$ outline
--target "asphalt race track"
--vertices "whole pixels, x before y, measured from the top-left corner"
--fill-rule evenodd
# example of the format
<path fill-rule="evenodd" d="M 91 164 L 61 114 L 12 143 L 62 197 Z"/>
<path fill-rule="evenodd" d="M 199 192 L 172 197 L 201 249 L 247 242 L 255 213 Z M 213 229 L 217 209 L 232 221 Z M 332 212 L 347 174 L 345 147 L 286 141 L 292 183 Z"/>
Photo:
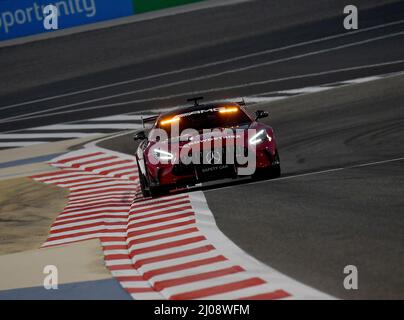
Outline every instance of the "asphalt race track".
<path fill-rule="evenodd" d="M 36 127 L 71 122 L 84 125 L 86 119 L 138 112 L 184 104 L 185 97 L 200 93 L 212 100 L 247 96 L 261 98 L 262 103 L 252 104 L 250 110 L 262 109 L 269 111 L 270 117 L 264 120 L 276 129 L 283 170 L 282 178 L 268 181 L 222 184 L 202 188 L 220 229 L 233 241 L 252 256 L 292 278 L 338 298 L 351 299 L 395 299 L 404 297 L 402 270 L 404 263 L 404 223 L 402 217 L 404 202 L 404 89 L 404 21 L 404 1 L 395 1 L 374 8 L 376 1 L 363 2 L 366 9 L 360 12 L 360 30 L 348 32 L 343 29 L 339 2 L 319 8 L 312 16 L 290 1 L 285 1 L 294 11 L 296 23 L 285 23 L 283 9 L 269 11 L 266 1 L 253 1 L 229 7 L 222 11 L 208 10 L 184 14 L 179 22 L 173 17 L 91 32 L 89 52 L 95 55 L 84 54 L 81 62 L 73 54 L 58 61 L 54 58 L 67 42 L 69 51 L 76 52 L 90 33 L 71 36 L 28 45 L 29 51 L 14 47 L 0 49 L 0 59 L 13 54 L 19 62 L 31 55 L 41 60 L 41 52 L 48 52 L 49 65 L 41 70 L 41 64 L 27 67 L 26 74 L 20 66 L 13 68 L 4 64 L 5 73 L 0 78 L 13 77 L 0 91 L 0 134 L 40 132 Z M 142 57 L 136 53 L 136 42 L 124 42 L 145 29 L 159 30 L 166 21 L 175 28 L 194 20 L 200 22 L 187 38 L 181 28 L 178 37 L 184 41 L 175 48 L 172 30 L 140 39 Z M 136 147 L 129 134 L 104 141 L 101 146 L 132 155 Z M 343 288 L 343 267 L 354 264 L 359 270 L 359 290 L 349 291 Z M 109 45 L 124 56 L 122 62 L 105 63 L 103 71 L 97 64 L 113 52 Z M 335 84 L 335 89 L 293 97 L 291 89 L 310 88 L 303 93 L 319 91 L 314 89 L 326 84 Z M 342 86 L 343 81 L 387 74 L 391 75 L 378 80 Z M 71 63 L 65 72 L 52 73 L 52 68 L 67 62 Z M 94 51 L 110 39 L 105 56 Z M 208 42 L 214 27 L 219 30 L 217 36 L 225 39 Z M 271 101 L 285 91 L 291 93 L 288 99 Z M 265 11 L 278 25 L 262 17 Z M 191 37 L 192 33 L 200 36 L 200 45 Z M 159 47 L 168 54 L 158 55 Z"/>
<path fill-rule="evenodd" d="M 267 122 L 275 128 L 280 145 L 283 174 L 282 179 L 251 183 L 247 182 L 212 186 L 203 189 L 221 230 L 240 247 L 260 260 L 304 283 L 340 298 L 365 298 L 382 299 L 402 297 L 403 283 L 401 276 L 401 267 L 404 261 L 403 243 L 404 239 L 404 227 L 401 217 L 404 201 L 402 197 L 404 152 L 400 147 L 404 141 L 403 112 L 402 107 L 404 76 L 336 89 L 331 92 L 313 94 L 255 107 L 269 111 L 271 115 Z M 356 265 L 360 271 L 360 290 L 354 292 L 345 290 L 342 284 L 343 268 L 350 264 Z M 131 142 L 131 135 L 104 141 L 101 146 L 133 154 L 135 147 Z"/>
<path fill-rule="evenodd" d="M 342 25 L 343 17 L 340 13 L 343 5 L 336 2 L 327 6 L 313 4 L 307 7 L 288 4 L 273 8 L 265 1 L 253 1 L 229 7 L 224 12 L 213 9 L 188 14 L 155 20 L 155 28 L 160 29 L 167 23 L 173 28 L 168 31 L 150 30 L 153 21 L 97 31 L 91 39 L 85 34 L 28 44 L 25 51 L 18 46 L 0 49 L 0 58 L 2 62 L 1 115 L 0 132 L 14 132 L 45 125 L 145 110 L 183 104 L 186 97 L 200 92 L 210 99 L 250 96 L 403 70 L 404 5 L 402 1 L 361 12 L 359 32 L 347 32 Z M 199 24 L 195 31 L 187 30 L 188 37 L 196 36 L 187 42 L 177 35 L 178 24 L 192 24 L 197 15 Z M 154 31 L 152 43 L 145 44 L 134 37 Z M 288 13 L 297 16 L 290 26 L 279 29 Z M 228 37 L 229 25 L 235 39 L 222 38 L 220 43 L 215 44 L 216 37 Z M 113 60 L 114 64 L 107 70 L 98 70 L 106 65 L 105 59 Z M 326 19 L 318 17 L 313 11 L 336 16 Z M 201 24 L 206 38 L 211 36 L 211 42 L 202 43 Z M 176 53 L 166 54 L 163 47 L 170 39 L 169 48 Z M 134 63 L 123 65 L 129 52 Z M 56 81 L 60 78 L 67 78 L 71 73 L 81 73 L 76 77 L 71 76 L 68 80 Z M 88 89 L 92 90 L 71 95 L 65 94 Z M 140 52 L 146 61 L 138 63 Z M 122 56 L 122 61 L 115 61 L 114 55 Z M 26 64 L 27 59 L 36 60 L 35 64 Z M 132 37 L 132 42 L 122 38 L 126 35 Z M 153 50 L 153 55 L 146 53 L 146 49 Z M 14 63 L 6 63 L 12 57 Z M 99 57 L 102 53 L 110 57 Z M 245 28 L 239 31 L 239 24 Z M 125 84 L 121 81 L 132 81 Z"/>
<path fill-rule="evenodd" d="M 273 115 L 273 121 L 269 120 L 277 130 L 281 145 L 284 173 L 284 180 L 245 185 L 221 190 L 207 191 L 206 196 L 222 230 L 248 252 L 279 270 L 317 288 L 341 298 L 375 298 L 382 299 L 402 297 L 403 281 L 400 275 L 404 259 L 403 243 L 404 239 L 404 227 L 401 217 L 404 201 L 402 195 L 404 184 L 403 150 L 399 147 L 403 142 L 403 92 L 398 93 L 398 89 L 404 85 L 404 77 L 400 79 L 364 86 L 336 90 L 328 99 L 322 94 L 309 98 L 269 107 Z M 346 291 L 341 282 L 343 266 L 352 264 L 358 267 L 361 286 L 358 292 Z M 231 215 L 227 209 L 222 199 L 232 199 Z M 396 159 L 401 157 L 401 161 L 371 164 L 375 162 Z M 381 92 L 388 97 L 379 99 Z M 338 168 L 347 168 L 340 171 L 331 171 Z M 304 176 L 298 176 L 306 173 L 314 173 Z"/>

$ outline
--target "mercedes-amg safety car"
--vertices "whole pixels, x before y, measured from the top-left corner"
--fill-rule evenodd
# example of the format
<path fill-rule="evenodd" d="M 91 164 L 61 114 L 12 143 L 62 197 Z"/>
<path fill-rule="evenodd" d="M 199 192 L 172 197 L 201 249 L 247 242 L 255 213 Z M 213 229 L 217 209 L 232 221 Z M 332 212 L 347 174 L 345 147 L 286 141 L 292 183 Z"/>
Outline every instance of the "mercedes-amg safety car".
<path fill-rule="evenodd" d="M 135 141 L 140 141 L 136 154 L 141 190 L 145 197 L 153 197 L 165 194 L 175 189 L 190 187 L 208 181 L 245 176 L 250 176 L 254 178 L 266 178 L 279 177 L 281 173 L 280 160 L 276 141 L 272 127 L 258 120 L 268 117 L 268 113 L 261 110 L 256 111 L 253 118 L 244 108 L 245 102 L 233 103 L 226 102 L 218 103 L 199 104 L 200 97 L 187 100 L 195 102 L 193 106 L 182 108 L 150 118 L 143 119 L 144 130 L 137 132 L 134 137 Z M 150 128 L 146 130 L 146 124 L 151 124 Z"/>

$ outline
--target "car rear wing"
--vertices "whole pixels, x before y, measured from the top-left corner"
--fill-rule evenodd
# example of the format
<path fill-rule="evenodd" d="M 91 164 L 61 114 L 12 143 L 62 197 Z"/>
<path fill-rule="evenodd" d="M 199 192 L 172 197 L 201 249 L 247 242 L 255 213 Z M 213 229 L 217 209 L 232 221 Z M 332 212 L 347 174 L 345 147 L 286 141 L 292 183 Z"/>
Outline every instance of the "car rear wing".
<path fill-rule="evenodd" d="M 242 100 L 238 102 L 235 102 L 241 106 L 246 106 L 246 103 L 244 98 L 242 98 Z"/>
<path fill-rule="evenodd" d="M 242 99 L 239 101 L 229 100 L 225 100 L 226 102 L 238 104 L 240 106 L 245 106 L 247 105 L 244 98 L 240 98 Z"/>
<path fill-rule="evenodd" d="M 143 128 L 145 128 L 145 124 L 148 123 L 152 123 L 153 121 L 153 123 L 158 119 L 159 115 L 154 116 L 145 118 L 142 117 L 141 120 L 142 120 L 142 124 Z"/>
<path fill-rule="evenodd" d="M 200 96 L 201 97 L 196 97 L 187 99 L 187 102 L 194 102 L 194 106 L 197 107 L 199 107 L 200 106 L 199 101 L 204 99 L 204 97 Z M 246 106 L 246 103 L 244 98 L 241 98 L 241 101 L 236 102 L 232 102 L 235 103 L 241 106 Z M 230 102 L 229 100 L 228 102 Z"/>

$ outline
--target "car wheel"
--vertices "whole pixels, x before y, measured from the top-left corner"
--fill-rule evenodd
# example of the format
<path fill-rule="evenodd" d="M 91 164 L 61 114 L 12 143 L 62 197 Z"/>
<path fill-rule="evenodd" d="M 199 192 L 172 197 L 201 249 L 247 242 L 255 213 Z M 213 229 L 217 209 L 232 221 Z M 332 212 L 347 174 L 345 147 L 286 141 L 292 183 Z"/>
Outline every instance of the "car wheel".
<path fill-rule="evenodd" d="M 157 187 L 151 187 L 150 189 L 150 193 L 151 197 L 158 197 L 163 196 L 168 194 L 170 190 L 168 187 L 163 186 L 159 186 Z"/>
<path fill-rule="evenodd" d="M 278 151 L 276 149 L 275 153 L 272 166 L 271 166 L 267 168 L 260 168 L 256 170 L 252 177 L 255 180 L 264 180 L 278 178 L 281 176 L 281 172 L 280 159 Z"/>
<path fill-rule="evenodd" d="M 280 158 L 278 150 L 276 150 L 273 162 L 273 164 L 271 167 L 271 178 L 279 178 L 281 175 L 281 171 Z"/>
<path fill-rule="evenodd" d="M 141 189 L 142 195 L 146 198 L 151 196 L 150 189 L 149 191 L 147 180 L 146 178 L 141 171 L 140 168 L 138 160 L 136 159 L 137 164 L 138 168 L 139 176 L 139 181 Z"/>
<path fill-rule="evenodd" d="M 141 173 L 141 176 L 139 178 L 140 185 L 141 187 L 141 191 L 144 198 L 146 198 L 151 197 L 151 193 L 150 190 L 147 189 L 147 185 L 145 181 L 146 180 L 144 176 Z"/>

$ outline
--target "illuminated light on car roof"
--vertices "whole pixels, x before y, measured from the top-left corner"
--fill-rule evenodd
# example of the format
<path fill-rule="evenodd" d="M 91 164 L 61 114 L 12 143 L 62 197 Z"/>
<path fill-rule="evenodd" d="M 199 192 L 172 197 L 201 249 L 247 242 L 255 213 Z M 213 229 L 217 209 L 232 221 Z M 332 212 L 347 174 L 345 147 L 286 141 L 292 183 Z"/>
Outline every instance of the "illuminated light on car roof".
<path fill-rule="evenodd" d="M 230 113 L 234 113 L 239 111 L 239 108 L 235 107 L 229 107 L 227 108 L 223 108 L 218 111 L 222 114 Z"/>
<path fill-rule="evenodd" d="M 180 121 L 180 117 L 176 116 L 176 117 L 170 119 L 164 120 L 159 123 L 162 125 L 164 125 Z"/>

